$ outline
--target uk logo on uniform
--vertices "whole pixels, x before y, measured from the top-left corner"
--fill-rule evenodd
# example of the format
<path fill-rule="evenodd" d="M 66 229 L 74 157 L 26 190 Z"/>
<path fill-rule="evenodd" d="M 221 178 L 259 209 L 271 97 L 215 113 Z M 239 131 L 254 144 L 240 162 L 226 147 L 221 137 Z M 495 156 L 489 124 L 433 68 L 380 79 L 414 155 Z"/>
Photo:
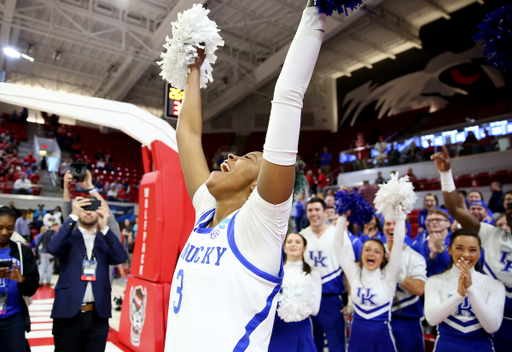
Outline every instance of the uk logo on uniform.
<path fill-rule="evenodd" d="M 217 230 L 212 231 L 210 235 L 211 239 L 214 239 L 218 237 L 220 233 L 220 231 L 216 229 Z"/>

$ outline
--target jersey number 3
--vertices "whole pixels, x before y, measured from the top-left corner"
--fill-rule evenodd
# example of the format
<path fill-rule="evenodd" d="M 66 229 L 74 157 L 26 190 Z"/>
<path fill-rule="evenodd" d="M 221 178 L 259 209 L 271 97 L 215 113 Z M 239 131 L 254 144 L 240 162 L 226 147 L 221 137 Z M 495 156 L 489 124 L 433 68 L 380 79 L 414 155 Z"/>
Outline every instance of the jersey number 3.
<path fill-rule="evenodd" d="M 183 269 L 180 269 L 178 273 L 177 278 L 180 282 L 178 286 L 177 287 L 176 293 L 179 295 L 179 298 L 177 302 L 175 301 L 173 305 L 173 309 L 175 314 L 177 314 L 179 312 L 181 305 L 182 299 L 183 279 Z"/>

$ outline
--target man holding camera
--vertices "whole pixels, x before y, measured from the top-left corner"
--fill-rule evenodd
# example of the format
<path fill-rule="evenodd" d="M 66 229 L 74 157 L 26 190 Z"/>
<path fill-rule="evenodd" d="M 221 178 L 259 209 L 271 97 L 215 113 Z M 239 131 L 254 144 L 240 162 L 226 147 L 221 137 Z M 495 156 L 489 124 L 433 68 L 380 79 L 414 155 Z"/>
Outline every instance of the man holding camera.
<path fill-rule="evenodd" d="M 55 289 L 55 300 L 52 312 L 53 324 L 53 332 L 56 352 L 71 351 L 104 351 L 109 329 L 108 320 L 111 316 L 111 289 L 109 269 L 109 265 L 116 265 L 127 261 L 127 255 L 121 243 L 107 225 L 110 215 L 109 211 L 105 207 L 101 207 L 101 202 L 92 196 L 84 198 L 78 196 L 72 205 L 72 212 L 59 230 L 51 239 L 47 246 L 48 251 L 60 260 L 60 276 Z"/>

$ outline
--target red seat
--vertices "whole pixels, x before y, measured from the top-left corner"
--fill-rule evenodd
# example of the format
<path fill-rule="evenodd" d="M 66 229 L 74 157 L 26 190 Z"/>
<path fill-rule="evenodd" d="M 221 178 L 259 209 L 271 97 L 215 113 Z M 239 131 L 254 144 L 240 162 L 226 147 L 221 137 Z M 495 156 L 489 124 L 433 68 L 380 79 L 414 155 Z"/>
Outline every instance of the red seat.
<path fill-rule="evenodd" d="M 510 170 L 499 170 L 493 174 L 491 178 L 493 182 L 494 181 L 499 182 L 503 184 L 507 184 L 512 183 L 512 171 Z"/>
<path fill-rule="evenodd" d="M 427 189 L 430 190 L 439 190 L 441 189 L 440 178 L 432 178 L 434 179 L 430 179 L 427 183 Z"/>
<path fill-rule="evenodd" d="M 479 173 L 474 177 L 474 181 L 476 181 L 476 186 L 486 186 L 491 184 L 491 180 L 490 173 L 488 172 L 481 172 L 483 173 Z"/>
<path fill-rule="evenodd" d="M 457 188 L 467 188 L 474 187 L 472 184 L 473 179 L 473 175 L 469 174 L 465 174 L 463 175 L 462 175 L 456 180 L 456 184 Z"/>
<path fill-rule="evenodd" d="M 427 182 L 429 182 L 425 179 L 420 179 L 422 180 L 418 180 L 415 182 L 413 182 L 414 189 L 417 191 L 427 190 Z"/>

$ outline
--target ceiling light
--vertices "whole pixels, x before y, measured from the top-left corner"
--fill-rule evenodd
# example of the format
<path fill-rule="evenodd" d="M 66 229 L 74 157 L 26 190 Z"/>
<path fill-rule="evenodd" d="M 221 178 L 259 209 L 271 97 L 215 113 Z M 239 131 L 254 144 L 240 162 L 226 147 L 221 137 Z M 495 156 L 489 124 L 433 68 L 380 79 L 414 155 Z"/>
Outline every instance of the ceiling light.
<path fill-rule="evenodd" d="M 7 55 L 7 56 L 19 59 L 21 56 L 21 55 L 18 51 L 14 49 L 9 47 L 5 47 L 3 50 L 5 55 Z"/>
<path fill-rule="evenodd" d="M 34 58 L 30 56 L 25 54 L 21 54 L 21 58 L 22 57 L 27 60 L 31 62 L 34 62 Z"/>

